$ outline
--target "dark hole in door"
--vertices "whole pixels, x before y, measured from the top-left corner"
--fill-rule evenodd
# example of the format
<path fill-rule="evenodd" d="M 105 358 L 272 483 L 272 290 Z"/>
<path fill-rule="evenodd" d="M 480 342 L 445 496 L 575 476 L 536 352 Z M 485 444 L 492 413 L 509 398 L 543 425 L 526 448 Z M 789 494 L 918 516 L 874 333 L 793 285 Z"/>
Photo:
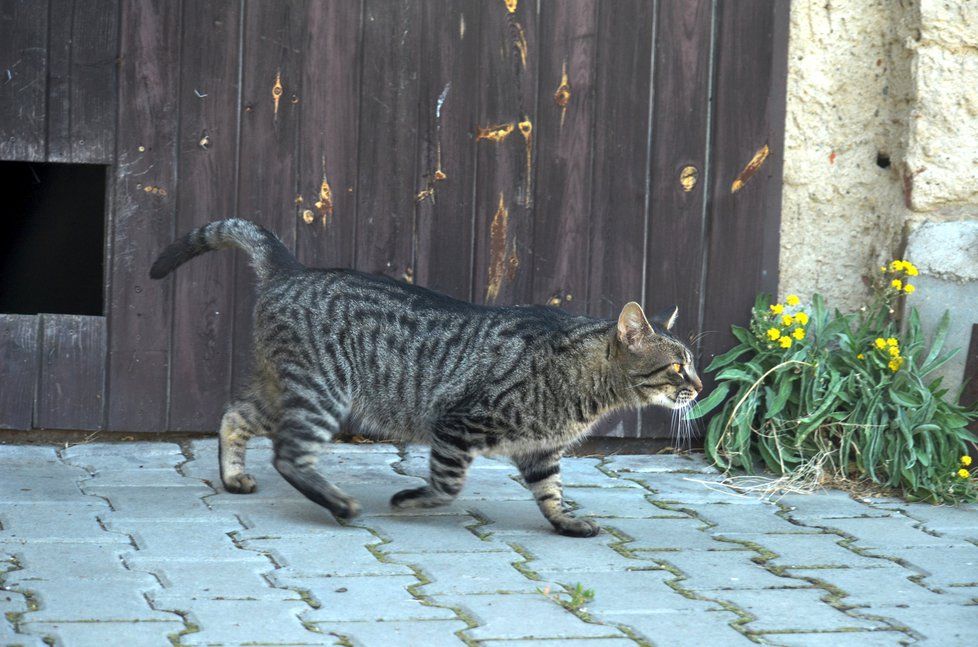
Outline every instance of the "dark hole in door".
<path fill-rule="evenodd" d="M 0 313 L 11 314 L 55 313 L 60 314 L 103 315 L 103 277 L 105 226 L 106 166 L 96 165 L 32 163 L 3 161 L 0 165 Z"/>

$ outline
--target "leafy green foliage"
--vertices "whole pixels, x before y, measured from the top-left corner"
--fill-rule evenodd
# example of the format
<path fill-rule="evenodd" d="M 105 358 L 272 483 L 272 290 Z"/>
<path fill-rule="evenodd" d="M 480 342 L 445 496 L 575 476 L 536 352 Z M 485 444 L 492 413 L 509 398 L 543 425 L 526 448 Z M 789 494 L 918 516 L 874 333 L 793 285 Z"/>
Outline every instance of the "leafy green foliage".
<path fill-rule="evenodd" d="M 913 289 L 904 283 L 917 269 L 902 260 L 883 269 L 872 303 L 857 313 L 829 312 L 821 295 L 814 295 L 810 312 L 789 309 L 799 301 L 791 295 L 787 304 L 771 304 L 768 295 L 758 296 L 749 328 L 733 327 L 738 345 L 716 358 L 706 370 L 716 373 L 718 387 L 694 408 L 690 417 L 701 417 L 720 406 L 709 422 L 705 443 L 708 456 L 723 470 L 738 468 L 752 474 L 762 468 L 785 475 L 817 457 L 827 462 L 836 478 L 864 480 L 901 491 L 907 499 L 944 503 L 978 500 L 978 474 L 968 473 L 967 443 L 976 439 L 966 428 L 978 413 L 947 401 L 940 380 L 927 377 L 956 353 L 943 351 L 950 316 L 944 315 L 929 345 L 921 333 L 919 315 L 911 309 L 903 330 L 893 316 L 896 300 Z"/>

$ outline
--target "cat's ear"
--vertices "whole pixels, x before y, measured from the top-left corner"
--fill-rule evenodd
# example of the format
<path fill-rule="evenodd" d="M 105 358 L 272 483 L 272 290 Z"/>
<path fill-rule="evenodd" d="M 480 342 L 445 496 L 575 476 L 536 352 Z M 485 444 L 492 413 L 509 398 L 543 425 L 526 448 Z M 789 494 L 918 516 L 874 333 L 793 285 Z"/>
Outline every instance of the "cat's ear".
<path fill-rule="evenodd" d="M 661 325 L 666 331 L 671 331 L 677 321 L 678 315 L 678 306 L 656 313 L 653 317 L 654 322 Z"/>
<path fill-rule="evenodd" d="M 619 340 L 630 348 L 635 349 L 652 330 L 650 325 L 641 306 L 635 302 L 630 302 L 623 307 L 619 317 L 617 327 Z"/>

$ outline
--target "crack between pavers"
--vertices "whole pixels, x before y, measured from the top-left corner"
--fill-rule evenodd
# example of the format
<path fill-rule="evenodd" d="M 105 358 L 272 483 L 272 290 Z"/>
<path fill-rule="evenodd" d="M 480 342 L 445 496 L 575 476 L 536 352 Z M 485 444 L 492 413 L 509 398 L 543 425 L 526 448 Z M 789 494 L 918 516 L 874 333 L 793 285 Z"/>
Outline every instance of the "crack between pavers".
<path fill-rule="evenodd" d="M 158 612 L 176 615 L 184 626 L 180 631 L 167 636 L 173 646 L 181 646 L 183 636 L 199 632 L 200 628 L 190 617 L 190 613 L 185 611 L 158 608 L 146 591 L 141 593 L 150 609 Z M 72 463 L 63 456 L 63 450 L 59 448 L 56 453 L 60 461 L 66 465 L 81 468 L 88 476 L 75 480 L 75 484 L 83 495 L 96 498 L 105 502 L 111 511 L 115 510 L 110 499 L 104 496 L 89 492 L 85 489 L 84 484 L 95 478 L 96 471 L 88 466 Z M 113 533 L 127 537 L 134 550 L 139 551 L 140 549 L 133 533 L 129 533 L 119 530 L 111 530 L 107 528 L 100 515 L 95 515 L 101 529 L 106 532 Z M 132 569 L 123 557 L 119 556 L 123 568 L 131 572 L 146 573 L 150 575 L 155 579 L 161 590 L 165 590 L 159 577 L 153 572 Z"/>
<path fill-rule="evenodd" d="M 946 534 L 928 527 L 928 522 L 913 515 L 908 508 L 904 507 L 904 503 L 893 503 L 894 508 L 882 508 L 871 502 L 863 501 L 864 504 L 875 510 L 886 512 L 898 512 L 913 522 L 912 527 L 932 536 L 939 538 L 946 538 Z M 959 539 L 973 545 L 978 546 L 978 536 L 974 537 L 964 537 Z"/>
<path fill-rule="evenodd" d="M 13 628 L 15 633 L 26 636 L 39 637 L 45 644 L 54 645 L 54 637 L 47 635 L 41 635 L 33 634 L 23 631 L 24 616 L 30 613 L 35 612 L 41 608 L 36 593 L 30 589 L 6 587 L 6 580 L 9 573 L 24 570 L 24 566 L 16 556 L 7 554 L 5 559 L 0 559 L 0 563 L 5 563 L 11 566 L 0 571 L 0 591 L 18 594 L 24 598 L 26 611 L 13 611 L 5 613 L 5 619 Z"/>

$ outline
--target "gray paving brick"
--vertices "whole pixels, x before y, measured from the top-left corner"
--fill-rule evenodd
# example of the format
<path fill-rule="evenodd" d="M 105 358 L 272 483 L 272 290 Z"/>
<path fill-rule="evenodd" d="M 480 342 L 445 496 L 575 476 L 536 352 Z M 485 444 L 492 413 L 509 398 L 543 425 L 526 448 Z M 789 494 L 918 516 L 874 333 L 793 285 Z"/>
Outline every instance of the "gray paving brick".
<path fill-rule="evenodd" d="M 516 640 L 488 640 L 483 643 L 492 647 L 554 647 L 558 644 L 562 647 L 634 647 L 636 643 L 632 640 L 624 638 L 602 638 L 574 639 L 562 638 L 555 640 L 536 639 Z"/>
<path fill-rule="evenodd" d="M 698 504 L 682 504 L 682 508 L 693 512 L 705 521 L 716 526 L 705 531 L 710 534 L 720 536 L 735 537 L 742 534 L 759 534 L 816 533 L 821 531 L 816 528 L 809 528 L 794 524 L 778 515 L 779 508 L 773 504 L 766 504 L 755 506 L 732 505 L 720 502 Z"/>
<path fill-rule="evenodd" d="M 664 519 L 608 519 L 606 525 L 621 531 L 633 539 L 624 545 L 630 550 L 654 551 L 705 550 L 745 550 L 742 546 L 726 542 L 717 541 L 706 531 L 708 527 L 698 520 L 687 518 L 668 518 Z"/>
<path fill-rule="evenodd" d="M 684 589 L 695 592 L 712 591 L 734 589 L 743 590 L 790 587 L 810 587 L 806 582 L 775 576 L 751 560 L 755 553 L 749 551 L 705 552 L 650 553 L 648 558 L 668 563 L 682 572 L 684 578 L 677 584 Z"/>
<path fill-rule="evenodd" d="M 611 478 L 604 472 L 598 469 L 601 460 L 594 458 L 581 458 L 572 460 L 561 460 L 561 480 L 565 486 L 576 487 L 613 488 L 639 489 L 640 487 L 635 482 L 617 478 Z"/>
<path fill-rule="evenodd" d="M 59 465 L 52 465 L 43 467 L 18 467 L 3 471 L 5 479 L 11 474 L 15 474 L 16 480 L 0 489 L 0 505 L 11 504 L 46 504 L 54 502 L 69 503 L 85 501 L 86 497 L 78 487 L 77 482 L 88 475 L 83 470 Z"/>
<path fill-rule="evenodd" d="M 634 481 L 642 483 L 654 491 L 652 498 L 657 501 L 683 503 L 702 503 L 720 501 L 734 505 L 763 505 L 759 499 L 740 495 L 734 491 L 720 484 L 720 477 L 710 474 L 688 474 L 672 472 L 653 474 L 641 473 L 626 476 Z"/>
<path fill-rule="evenodd" d="M 685 513 L 668 510 L 655 506 L 646 499 L 647 491 L 642 488 L 605 488 L 565 487 L 563 496 L 579 507 L 579 513 L 595 519 L 616 518 L 660 518 L 675 517 L 686 518 Z"/>
<path fill-rule="evenodd" d="M 126 560 L 132 569 L 153 574 L 161 583 L 165 589 L 211 598 L 254 597 L 277 599 L 293 596 L 271 586 L 264 576 L 274 572 L 271 561 L 259 555 L 255 555 L 252 559 L 232 561 L 180 561 L 168 559 L 164 560 Z"/>
<path fill-rule="evenodd" d="M 894 609 L 891 614 L 900 624 L 908 627 L 925 638 L 926 642 L 955 645 L 974 645 L 975 622 L 978 617 L 978 606 L 940 605 L 911 607 L 898 610 Z"/>
<path fill-rule="evenodd" d="M 424 604 L 409 593 L 407 587 L 419 583 L 415 576 L 386 576 L 382 577 L 340 577 L 299 579 L 284 577 L 275 578 L 281 585 L 300 587 L 308 591 L 321 605 L 319 609 L 310 609 L 302 614 L 302 618 L 312 623 L 354 621 L 371 621 L 384 622 L 402 620 L 449 620 L 458 618 L 452 610 Z M 382 604 L 378 604 L 379 599 L 385 600 Z"/>
<path fill-rule="evenodd" d="M 789 518 L 804 522 L 810 520 L 861 517 L 883 517 L 891 515 L 891 511 L 872 506 L 854 499 L 844 492 L 836 491 L 820 491 L 816 494 L 809 495 L 789 494 L 779 499 L 778 503 L 787 509 Z"/>
<path fill-rule="evenodd" d="M 212 493 L 211 489 L 203 485 L 151 487 L 142 486 L 124 487 L 115 487 L 87 485 L 84 490 L 90 494 L 107 498 L 115 511 L 106 514 L 106 518 L 118 522 L 125 520 L 156 519 L 167 519 L 184 520 L 189 516 L 210 515 L 210 510 L 202 500 L 203 497 Z"/>
<path fill-rule="evenodd" d="M 817 567 L 845 567 L 868 568 L 886 567 L 890 564 L 886 560 L 863 556 L 840 545 L 844 538 L 831 534 L 766 534 L 750 535 L 745 533 L 736 538 L 753 542 L 778 555 L 769 562 L 774 566 Z"/>
<path fill-rule="evenodd" d="M 925 583 L 938 587 L 963 586 L 978 586 L 978 546 L 969 545 L 960 547 L 930 548 L 906 548 L 868 551 L 873 553 L 901 559 L 926 574 Z"/>
<path fill-rule="evenodd" d="M 646 613 L 622 614 L 614 617 L 614 622 L 628 627 L 654 645 L 679 646 L 702 644 L 710 644 L 726 646 L 747 646 L 756 644 L 734 628 L 731 623 L 737 619 L 736 615 L 728 611 L 705 611 L 701 609 L 686 609 L 672 613 Z"/>
<path fill-rule="evenodd" d="M 836 647 L 849 644 L 861 647 L 895 647 L 908 644 L 911 640 L 906 633 L 894 631 L 861 631 L 838 633 L 834 632 L 816 633 L 764 634 L 765 641 L 771 644 L 787 647 Z"/>
<path fill-rule="evenodd" d="M 533 557 L 525 566 L 531 570 L 556 571 L 570 573 L 602 572 L 647 566 L 648 562 L 626 557 L 612 549 L 608 544 L 619 541 L 613 537 L 605 534 L 589 539 L 571 538 L 550 533 L 548 534 L 516 536 L 507 538 L 502 538 L 528 552 Z"/>
<path fill-rule="evenodd" d="M 717 470 L 706 462 L 701 455 L 694 456 L 670 454 L 661 454 L 659 455 L 622 455 L 609 457 L 604 463 L 604 467 L 611 471 L 622 473 L 651 473 L 674 472 L 688 472 L 710 474 L 716 474 Z"/>
<path fill-rule="evenodd" d="M 973 545 L 956 538 L 944 536 L 940 537 L 934 536 L 914 527 L 916 522 L 901 515 L 881 518 L 854 518 L 823 520 L 818 522 L 818 526 L 839 530 L 856 538 L 852 544 L 860 548 L 872 549 L 876 552 L 899 548 L 930 547 L 934 548 L 957 547 L 967 547 Z"/>
<path fill-rule="evenodd" d="M 410 555 L 404 554 L 396 556 L 399 562 L 416 566 L 432 581 L 419 590 L 426 595 L 487 593 L 502 592 L 534 592 L 543 584 L 526 578 L 512 564 L 524 560 L 513 552 L 470 552 L 465 554 L 453 553 L 428 553 L 421 555 Z"/>
<path fill-rule="evenodd" d="M 671 588 L 667 582 L 675 578 L 672 574 L 664 570 L 648 571 L 619 571 L 580 573 L 573 573 L 545 571 L 539 573 L 545 583 L 539 586 L 549 586 L 549 594 L 554 595 L 562 593 L 565 587 L 575 588 L 579 583 L 583 588 L 594 591 L 594 599 L 585 604 L 588 613 L 597 619 L 608 622 L 617 622 L 617 616 L 632 614 L 668 614 L 691 610 L 707 611 L 722 609 L 717 604 L 685 597 Z"/>
<path fill-rule="evenodd" d="M 320 623 L 315 625 L 324 633 L 324 637 L 339 636 L 345 637 L 357 647 L 416 645 L 463 645 L 463 641 L 455 633 L 468 627 L 463 621 L 437 620 L 435 621 L 413 622 L 394 621 L 386 622 L 348 622 Z"/>
<path fill-rule="evenodd" d="M 909 579 L 915 572 L 892 564 L 886 567 L 869 569 L 789 569 L 792 575 L 814 578 L 831 585 L 847 593 L 842 604 L 860 607 L 874 608 L 883 607 L 894 607 L 900 605 L 929 605 L 938 604 L 945 605 L 951 603 L 950 596 L 933 592 Z"/>
<path fill-rule="evenodd" d="M 26 467 L 37 468 L 47 466 L 54 466 L 62 464 L 54 447 L 38 445 L 27 445 L 1 444 L 0 449 L 0 465 L 11 473 L 15 470 L 20 470 Z"/>
<path fill-rule="evenodd" d="M 434 596 L 433 600 L 440 604 L 461 607 L 480 624 L 465 633 L 476 640 L 493 639 L 616 637 L 624 635 L 613 627 L 586 623 L 556 603 L 540 594 L 511 594 L 502 596 L 480 595 L 454 596 Z"/>
<path fill-rule="evenodd" d="M 20 634 L 15 632 L 11 625 L 0 618 L 0 643 L 6 647 L 47 647 L 47 645 L 42 639 L 46 634 L 39 630 L 35 631 L 33 635 L 26 633 Z M 53 635 L 48 633 L 52 640 L 54 639 Z"/>
<path fill-rule="evenodd" d="M 911 505 L 901 501 L 897 503 L 883 504 L 875 506 L 890 511 L 902 512 L 923 523 L 926 528 L 932 531 L 960 538 L 967 538 L 978 541 L 978 506 L 961 506 L 955 507 L 945 506 Z"/>
<path fill-rule="evenodd" d="M 122 636 L 128 645 L 165 645 L 169 643 L 168 636 L 178 634 L 184 627 L 177 617 L 175 621 L 101 622 L 29 622 L 24 627 L 25 631 L 35 634 L 56 637 L 60 645 L 68 647 L 104 647 L 108 645 L 118 644 Z"/>
<path fill-rule="evenodd" d="M 4 577 L 7 585 L 13 585 L 25 579 L 41 580 L 81 579 L 96 581 L 101 578 L 110 578 L 126 572 L 121 556 L 132 547 L 128 540 L 114 534 L 106 533 L 106 541 L 99 543 L 64 544 L 40 542 L 31 542 L 25 545 L 5 545 L 3 550 L 16 556 L 22 565 L 22 570 L 8 572 Z"/>
<path fill-rule="evenodd" d="M 267 553 L 291 576 L 306 577 L 372 575 L 411 574 L 410 568 L 396 564 L 378 561 L 359 541 L 364 539 L 359 532 L 352 532 L 345 536 L 335 533 L 312 536 L 249 540 L 241 542 L 246 548 Z"/>
<path fill-rule="evenodd" d="M 107 541 L 106 533 L 101 527 L 98 521 L 98 514 L 109 510 L 108 504 L 95 498 L 88 501 L 68 503 L 62 502 L 55 502 L 47 504 L 3 504 L 0 509 L 0 543 L 49 542 L 64 542 L 79 543 L 88 542 L 101 543 Z"/>
<path fill-rule="evenodd" d="M 882 630 L 890 628 L 886 623 L 849 616 L 821 600 L 825 595 L 824 591 L 816 589 L 783 589 L 779 590 L 748 590 L 724 591 L 715 597 L 732 603 L 756 618 L 744 625 L 749 631 L 838 631 L 848 629 L 863 629 Z"/>
<path fill-rule="evenodd" d="M 465 527 L 478 523 L 470 516 L 441 516 L 428 517 L 375 517 L 364 523 L 393 540 L 381 548 L 386 553 L 447 552 L 472 552 L 508 550 L 503 546 L 482 540 Z"/>
<path fill-rule="evenodd" d="M 89 470 L 107 473 L 143 469 L 171 469 L 183 462 L 185 458 L 179 446 L 174 443 L 148 442 L 130 442 L 126 443 L 96 443 L 75 445 L 63 450 L 61 454 L 67 464 L 85 467 Z"/>
<path fill-rule="evenodd" d="M 172 616 L 152 609 L 143 595 L 156 590 L 160 587 L 154 577 L 145 573 L 125 572 L 110 577 L 100 576 L 96 578 L 64 578 L 39 581 L 21 582 L 19 586 L 30 589 L 36 596 L 41 607 L 27 616 L 31 622 L 77 621 L 109 621 L 172 620 Z"/>
<path fill-rule="evenodd" d="M 533 534 L 550 534 L 554 532 L 552 526 L 542 514 L 531 495 L 521 500 L 492 500 L 466 501 L 461 503 L 467 511 L 471 511 L 489 520 L 490 524 L 480 528 L 480 532 L 486 532 L 502 537 L 514 535 Z"/>
<path fill-rule="evenodd" d="M 321 635 L 304 628 L 299 618 L 299 614 L 310 608 L 304 601 L 239 600 L 219 600 L 191 599 L 179 594 L 155 594 L 151 597 L 158 608 L 176 611 L 189 611 L 189 617 L 200 630 L 183 636 L 181 642 L 186 645 L 239 644 L 301 645 L 330 644 L 334 642 Z"/>

